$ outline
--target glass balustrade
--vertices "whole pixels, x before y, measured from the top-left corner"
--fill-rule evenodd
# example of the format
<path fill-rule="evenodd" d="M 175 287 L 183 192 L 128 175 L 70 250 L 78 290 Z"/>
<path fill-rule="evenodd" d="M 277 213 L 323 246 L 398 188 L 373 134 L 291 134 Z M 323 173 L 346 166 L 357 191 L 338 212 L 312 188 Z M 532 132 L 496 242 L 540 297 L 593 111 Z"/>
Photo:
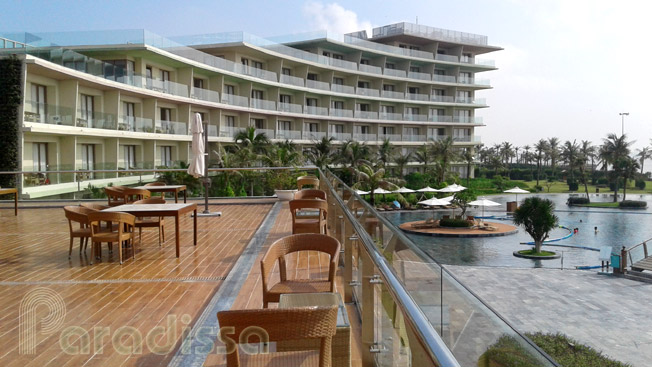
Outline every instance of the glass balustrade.
<path fill-rule="evenodd" d="M 359 64 L 358 67 L 359 71 L 367 73 L 379 74 L 380 75 L 382 74 L 382 70 L 380 67 L 372 65 L 364 64 Z"/>
<path fill-rule="evenodd" d="M 351 139 L 351 134 L 349 133 L 344 133 L 330 132 L 328 135 L 338 141 L 345 141 Z"/>
<path fill-rule="evenodd" d="M 381 92 L 377 89 L 359 87 L 357 88 L 356 89 L 356 94 L 359 95 L 373 97 L 379 97 Z"/>
<path fill-rule="evenodd" d="M 87 127 L 96 129 L 100 129 L 117 130 L 117 118 L 115 114 L 96 112 L 89 113 L 88 111 L 78 110 L 77 113 L 76 123 L 75 126 L 80 127 Z"/>
<path fill-rule="evenodd" d="M 408 78 L 412 79 L 416 79 L 429 81 L 433 79 L 432 78 L 431 74 L 418 72 L 408 72 Z"/>
<path fill-rule="evenodd" d="M 430 98 L 431 101 L 435 102 L 450 103 L 454 103 L 455 101 L 455 97 L 451 96 L 433 95 Z"/>
<path fill-rule="evenodd" d="M 441 115 L 432 115 L 428 117 L 428 121 L 433 122 L 440 122 L 444 123 L 444 122 L 448 123 L 453 122 L 453 116 Z"/>
<path fill-rule="evenodd" d="M 190 97 L 206 101 L 218 103 L 220 102 L 219 95 L 219 93 L 215 91 L 200 88 L 192 87 Z"/>
<path fill-rule="evenodd" d="M 330 86 L 328 83 L 314 80 L 306 80 L 306 87 L 308 88 L 324 90 L 330 90 Z"/>
<path fill-rule="evenodd" d="M 385 68 L 383 72 L 384 75 L 396 77 L 400 77 L 404 78 L 408 75 L 407 74 L 405 70 L 401 70 Z"/>
<path fill-rule="evenodd" d="M 304 79 L 293 76 L 287 75 L 281 75 L 280 78 L 280 82 L 285 84 L 296 85 L 294 86 L 304 87 L 305 83 L 304 84 Z"/>
<path fill-rule="evenodd" d="M 403 116 L 405 120 L 410 121 L 427 121 L 428 117 L 427 115 L 413 114 L 406 114 Z"/>
<path fill-rule="evenodd" d="M 277 130 L 276 133 L 276 139 L 301 139 L 302 135 L 302 131 L 286 130 Z"/>
<path fill-rule="evenodd" d="M 406 93 L 406 96 L 408 100 L 427 101 L 430 99 L 429 95 L 425 94 Z"/>
<path fill-rule="evenodd" d="M 299 113 L 299 114 L 303 113 L 303 107 L 302 105 L 287 103 L 279 102 L 278 105 L 278 111 L 284 112 L 295 113 Z"/>
<path fill-rule="evenodd" d="M 331 108 L 329 112 L 329 115 L 335 117 L 353 117 L 353 111 L 344 109 Z"/>
<path fill-rule="evenodd" d="M 315 106 L 304 106 L 304 110 L 306 114 L 328 116 L 328 108 Z"/>
<path fill-rule="evenodd" d="M 401 92 L 394 91 L 390 91 L 382 90 L 381 92 L 381 96 L 385 98 L 400 99 L 405 99 L 405 93 Z"/>
<path fill-rule="evenodd" d="M 421 142 L 426 141 L 426 136 L 424 135 L 413 135 L 409 134 L 409 135 L 404 134 L 401 139 L 402 141 L 411 142 Z"/>
<path fill-rule="evenodd" d="M 376 141 L 378 140 L 378 136 L 376 134 L 360 133 L 354 133 L 353 135 L 353 139 L 357 141 Z"/>
<path fill-rule="evenodd" d="M 378 119 L 378 112 L 370 111 L 362 111 L 356 110 L 354 116 L 356 117 L 354 118 L 371 119 Z"/>
<path fill-rule="evenodd" d="M 219 137 L 226 137 L 233 138 L 240 131 L 245 130 L 242 128 L 222 126 L 219 129 Z"/>
<path fill-rule="evenodd" d="M 331 87 L 331 91 L 334 92 L 351 94 L 355 94 L 355 88 L 351 86 L 344 85 L 332 84 Z"/>
<path fill-rule="evenodd" d="M 317 141 L 321 140 L 324 137 L 328 135 L 324 132 L 310 131 L 303 131 L 302 134 L 302 139 L 306 140 Z"/>
<path fill-rule="evenodd" d="M 251 104 L 250 107 L 258 109 L 262 109 L 275 111 L 276 109 L 276 102 L 274 101 L 265 100 L 253 98 L 251 98 L 250 101 Z"/>
<path fill-rule="evenodd" d="M 249 105 L 249 99 L 250 98 L 237 95 L 235 95 L 223 93 L 221 101 L 226 104 L 243 107 L 248 107 Z"/>
<path fill-rule="evenodd" d="M 23 117 L 25 122 L 32 122 L 57 125 L 75 126 L 74 115 L 74 110 L 73 108 L 52 104 L 41 103 L 34 101 L 26 100 L 24 106 L 24 115 Z"/>
<path fill-rule="evenodd" d="M 380 141 L 386 140 L 395 141 L 400 141 L 401 139 L 401 135 L 399 134 L 379 134 L 378 137 Z"/>
<path fill-rule="evenodd" d="M 455 76 L 445 75 L 436 75 L 436 74 L 432 76 L 432 80 L 437 82 L 450 83 L 457 83 L 456 78 Z"/>
<path fill-rule="evenodd" d="M 379 118 L 382 120 L 402 120 L 403 117 L 402 114 L 398 113 L 392 113 L 382 112 L 379 114 Z"/>

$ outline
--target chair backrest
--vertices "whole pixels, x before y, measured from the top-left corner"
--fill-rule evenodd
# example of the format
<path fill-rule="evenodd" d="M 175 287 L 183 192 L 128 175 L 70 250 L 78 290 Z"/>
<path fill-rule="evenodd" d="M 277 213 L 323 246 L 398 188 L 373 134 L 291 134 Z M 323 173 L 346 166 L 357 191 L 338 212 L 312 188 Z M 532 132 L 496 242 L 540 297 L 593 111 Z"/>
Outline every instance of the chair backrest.
<path fill-rule="evenodd" d="M 115 186 L 111 187 L 105 187 L 104 190 L 107 197 L 109 206 L 113 206 L 120 205 L 125 203 L 125 197 L 124 192 L 125 188 L 121 186 Z"/>
<path fill-rule="evenodd" d="M 302 176 L 297 178 L 297 186 L 298 190 L 302 190 L 303 185 L 304 186 L 313 186 L 316 190 L 319 186 L 319 180 L 317 177 L 311 176 Z"/>
<path fill-rule="evenodd" d="M 291 253 L 301 251 L 316 251 L 326 253 L 330 256 L 329 275 L 329 281 L 334 282 L 341 246 L 340 242 L 333 237 L 323 234 L 309 234 L 296 234 L 284 237 L 272 243 L 261 260 L 261 270 L 263 289 L 267 290 L 268 281 L 276 262 L 279 261 L 279 265 L 280 277 L 282 281 L 288 280 L 285 267 L 285 256 Z"/>
<path fill-rule="evenodd" d="M 88 214 L 88 219 L 91 229 L 91 236 L 100 231 L 100 222 L 106 222 L 117 223 L 120 225 L 108 227 L 108 229 L 117 232 L 122 233 L 126 231 L 132 231 L 135 224 L 135 216 L 127 213 L 119 212 L 102 212 L 96 211 Z M 106 231 L 107 227 L 102 229 Z"/>
<path fill-rule="evenodd" d="M 81 224 L 85 226 L 89 224 L 89 219 L 88 214 L 97 212 L 97 210 L 84 207 L 80 206 L 65 206 L 64 209 L 65 215 L 69 222 L 70 228 L 72 231 L 72 222 L 76 222 Z"/>
<path fill-rule="evenodd" d="M 240 342 L 273 342 L 289 340 L 316 339 L 321 339 L 320 348 L 319 367 L 326 367 L 331 365 L 331 353 L 332 338 L 336 333 L 337 313 L 337 306 L 330 307 L 314 307 L 279 309 L 256 309 L 219 311 L 217 316 L 220 327 L 220 339 L 225 342 L 227 351 L 232 351 L 227 356 L 227 367 L 240 367 L 239 352 L 237 346 Z M 290 360 L 278 365 L 291 365 Z"/>
<path fill-rule="evenodd" d="M 290 211 L 291 209 L 293 220 L 296 216 L 296 211 L 303 209 L 319 209 L 320 213 L 324 212 L 323 213 L 323 219 L 327 218 L 328 208 L 328 204 L 325 200 L 311 199 L 300 199 L 294 200 L 289 201 Z"/>
<path fill-rule="evenodd" d="M 324 191 L 316 189 L 304 189 L 306 190 L 301 190 L 297 191 L 294 195 L 294 200 L 307 199 L 317 199 L 326 200 L 326 194 Z"/>
<path fill-rule="evenodd" d="M 97 203 L 81 203 L 80 206 L 85 208 L 97 210 L 99 211 L 102 210 L 109 208 L 109 206 Z"/>
<path fill-rule="evenodd" d="M 166 203 L 165 199 L 159 198 L 148 198 L 150 199 L 146 199 L 138 200 L 132 203 L 133 204 L 164 204 Z"/>
<path fill-rule="evenodd" d="M 164 182 L 150 182 L 152 183 L 148 183 L 143 186 L 164 186 L 168 185 Z"/>
<path fill-rule="evenodd" d="M 150 191 L 145 189 L 140 189 L 128 188 L 123 191 L 125 198 L 126 203 L 132 203 L 139 200 L 148 199 L 152 196 Z"/>

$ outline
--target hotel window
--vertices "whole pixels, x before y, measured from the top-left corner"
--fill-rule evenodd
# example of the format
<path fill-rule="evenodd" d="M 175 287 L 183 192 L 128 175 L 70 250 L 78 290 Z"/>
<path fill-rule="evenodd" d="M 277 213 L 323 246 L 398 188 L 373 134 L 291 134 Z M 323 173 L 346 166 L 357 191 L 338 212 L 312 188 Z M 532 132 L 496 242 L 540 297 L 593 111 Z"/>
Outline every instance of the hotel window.
<path fill-rule="evenodd" d="M 382 135 L 393 135 L 394 133 L 394 127 L 389 126 L 385 126 L 380 128 L 381 130 Z"/>
<path fill-rule="evenodd" d="M 86 125 L 84 126 L 92 127 L 94 112 L 94 97 L 89 95 L 82 94 L 80 102 L 80 117 Z"/>
<path fill-rule="evenodd" d="M 292 99 L 291 100 L 291 95 L 287 95 L 281 94 L 279 97 L 279 102 L 282 103 L 290 104 Z"/>
<path fill-rule="evenodd" d="M 472 54 L 468 53 L 463 53 L 461 58 L 461 62 L 466 63 L 470 63 L 473 57 Z"/>
<path fill-rule="evenodd" d="M 251 96 L 252 99 L 262 100 L 263 98 L 263 92 L 262 90 L 258 90 L 252 89 Z"/>
<path fill-rule="evenodd" d="M 370 111 L 370 104 L 357 104 L 356 107 L 357 110 L 362 111 Z"/>
<path fill-rule="evenodd" d="M 429 138 L 432 138 L 445 136 L 445 128 L 431 128 L 429 127 L 427 132 Z"/>
<path fill-rule="evenodd" d="M 123 121 L 121 127 L 122 130 L 126 130 L 135 131 L 135 104 L 133 103 L 122 101 L 122 109 Z"/>
<path fill-rule="evenodd" d="M 333 54 L 333 59 L 342 60 L 343 60 L 344 56 L 343 58 L 343 55 L 339 54 Z"/>
<path fill-rule="evenodd" d="M 148 66 L 146 68 L 146 85 L 147 87 L 151 87 L 152 85 L 153 72 L 152 67 Z"/>
<path fill-rule="evenodd" d="M 225 84 L 224 88 L 225 92 L 223 93 L 230 95 L 234 95 L 235 93 L 235 86 L 231 85 Z"/>
<path fill-rule="evenodd" d="M 338 134 L 343 134 L 344 132 L 344 125 L 340 124 L 335 124 L 331 125 L 331 133 Z"/>
<path fill-rule="evenodd" d="M 344 109 L 344 102 L 342 101 L 332 101 L 332 108 L 335 109 Z"/>
<path fill-rule="evenodd" d="M 304 131 L 311 132 L 318 132 L 319 130 L 319 124 L 317 123 L 304 123 Z"/>
<path fill-rule="evenodd" d="M 245 58 L 241 58 L 241 64 L 245 66 L 246 67 L 250 66 L 249 65 L 249 60 Z"/>
<path fill-rule="evenodd" d="M 31 105 L 32 113 L 35 113 L 37 118 L 37 122 L 46 122 L 47 106 L 46 87 L 41 85 L 33 84 L 31 86 Z"/>
<path fill-rule="evenodd" d="M 408 87 L 408 93 L 411 94 L 419 94 L 419 88 L 417 87 Z"/>
<path fill-rule="evenodd" d="M 443 89 L 433 89 L 432 92 L 433 95 L 436 96 L 444 96 L 445 94 L 445 90 Z"/>
<path fill-rule="evenodd" d="M 365 65 L 369 65 L 370 63 L 371 62 L 367 59 L 361 59 L 360 64 Z"/>
<path fill-rule="evenodd" d="M 324 51 L 323 50 L 322 55 L 326 57 L 330 57 L 331 56 L 330 52 Z"/>
<path fill-rule="evenodd" d="M 134 75 L 135 67 L 135 62 L 130 60 L 123 60 L 102 60 L 105 64 L 104 69 L 104 77 L 111 80 L 123 81 L 124 76 L 131 77 Z"/>
<path fill-rule="evenodd" d="M 94 170 L 95 154 L 95 144 L 81 144 L 81 152 L 82 164 L 81 169 L 84 170 L 90 170 L 88 171 Z"/>
<path fill-rule="evenodd" d="M 292 69 L 286 68 L 282 68 L 282 75 L 286 75 L 290 76 L 292 75 L 291 70 Z"/>
<path fill-rule="evenodd" d="M 160 75 L 161 81 L 166 82 L 170 81 L 170 72 L 165 70 L 160 70 Z"/>
<path fill-rule="evenodd" d="M 472 74 L 469 72 L 460 72 L 459 75 L 459 82 L 462 83 L 471 83 L 472 81 Z"/>
<path fill-rule="evenodd" d="M 396 69 L 395 64 L 393 63 L 386 63 L 385 66 L 386 69 Z"/>
<path fill-rule="evenodd" d="M 314 81 L 318 81 L 318 75 L 314 73 L 308 73 L 307 75 L 307 79 L 310 80 Z"/>
<path fill-rule="evenodd" d="M 470 103 L 470 91 L 457 91 L 457 102 L 462 103 Z"/>
<path fill-rule="evenodd" d="M 419 128 L 417 127 L 405 127 L 403 133 L 404 135 L 413 136 L 419 135 Z"/>
<path fill-rule="evenodd" d="M 430 108 L 429 110 L 430 116 L 443 116 L 445 115 L 445 111 L 444 109 Z"/>
<path fill-rule="evenodd" d="M 124 169 L 131 169 L 136 168 L 136 146 L 134 145 L 125 145 L 123 146 L 124 152 Z"/>
<path fill-rule="evenodd" d="M 204 89 L 204 80 L 202 79 L 197 78 L 193 78 L 193 85 L 195 88 Z"/>
<path fill-rule="evenodd" d="M 370 85 L 370 83 L 366 81 L 358 81 L 358 88 L 364 88 L 369 89 Z"/>
<path fill-rule="evenodd" d="M 236 127 L 235 126 L 235 116 L 225 116 L 225 127 L 232 128 Z"/>
<path fill-rule="evenodd" d="M 471 112 L 470 110 L 456 110 L 455 113 L 457 117 L 457 122 L 466 123 L 470 122 L 470 118 Z"/>
<path fill-rule="evenodd" d="M 420 50 L 420 47 L 418 46 L 409 46 L 409 49 L 412 50 Z"/>
<path fill-rule="evenodd" d="M 279 121 L 281 120 L 277 121 L 277 130 L 280 131 L 290 131 L 291 129 L 291 121 Z"/>
<path fill-rule="evenodd" d="M 333 84 L 336 85 L 342 85 L 344 84 L 344 80 L 343 78 L 335 77 L 333 79 Z"/>
<path fill-rule="evenodd" d="M 354 128 L 354 133 L 357 134 L 370 134 L 370 127 L 366 125 L 355 125 Z"/>
<path fill-rule="evenodd" d="M 443 49 L 438 49 L 437 52 L 437 54 L 444 55 L 448 54 L 447 53 L 447 50 Z"/>
<path fill-rule="evenodd" d="M 416 72 L 416 73 L 420 72 L 420 67 L 416 66 L 410 66 L 410 72 Z"/>
<path fill-rule="evenodd" d="M 252 67 L 256 68 L 257 69 L 263 69 L 263 63 L 258 61 L 252 61 Z"/>
<path fill-rule="evenodd" d="M 318 106 L 318 99 L 314 98 L 306 98 L 306 106 L 310 106 L 314 107 Z"/>
<path fill-rule="evenodd" d="M 381 113 L 394 113 L 395 111 L 394 106 L 382 105 L 381 104 L 380 109 Z"/>
<path fill-rule="evenodd" d="M 470 141 L 471 134 L 471 130 L 469 129 L 453 129 L 453 137 L 455 141 Z"/>
<path fill-rule="evenodd" d="M 47 143 L 33 143 L 32 150 L 33 148 L 33 171 L 46 171 L 48 167 L 48 154 Z"/>
<path fill-rule="evenodd" d="M 194 111 L 191 115 L 192 116 L 194 116 L 194 113 L 198 113 L 200 115 L 202 123 L 207 123 L 208 125 L 208 121 L 206 119 L 206 113 L 204 112 L 198 112 Z"/>
<path fill-rule="evenodd" d="M 418 107 L 406 107 L 405 112 L 408 115 L 419 115 L 419 111 L 420 112 Z"/>
<path fill-rule="evenodd" d="M 172 147 L 170 146 L 160 146 L 161 165 L 167 167 L 173 166 L 172 165 Z"/>
<path fill-rule="evenodd" d="M 264 129 L 264 119 L 256 119 L 252 118 L 250 121 L 250 126 L 252 126 L 256 128 L 257 129 Z"/>
<path fill-rule="evenodd" d="M 165 133 L 170 133 L 171 123 L 170 125 L 171 117 L 171 109 L 167 108 L 160 108 L 160 114 L 161 128 L 164 134 Z"/>
<path fill-rule="evenodd" d="M 383 90 L 386 91 L 395 91 L 395 85 L 385 84 L 383 86 Z"/>

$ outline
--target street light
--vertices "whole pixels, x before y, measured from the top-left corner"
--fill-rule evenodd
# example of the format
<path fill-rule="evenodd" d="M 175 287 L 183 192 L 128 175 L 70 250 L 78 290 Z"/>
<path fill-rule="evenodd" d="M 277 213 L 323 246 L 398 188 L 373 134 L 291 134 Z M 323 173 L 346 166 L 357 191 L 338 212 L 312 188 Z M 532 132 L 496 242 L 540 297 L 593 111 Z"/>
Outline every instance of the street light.
<path fill-rule="evenodd" d="M 625 116 L 627 116 L 630 114 L 628 113 L 619 113 L 619 115 L 620 115 L 622 119 L 621 134 L 622 135 L 624 135 L 624 120 Z"/>

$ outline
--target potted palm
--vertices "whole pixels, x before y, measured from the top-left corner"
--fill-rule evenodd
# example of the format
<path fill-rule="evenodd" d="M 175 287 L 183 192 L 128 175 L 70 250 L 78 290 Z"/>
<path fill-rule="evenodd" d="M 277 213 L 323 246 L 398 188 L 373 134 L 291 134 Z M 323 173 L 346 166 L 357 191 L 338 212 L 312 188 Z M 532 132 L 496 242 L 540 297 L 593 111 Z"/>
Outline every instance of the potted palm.
<path fill-rule="evenodd" d="M 534 248 L 531 250 L 523 250 L 514 252 L 514 256 L 538 259 L 551 259 L 560 257 L 556 253 L 541 250 L 543 243 L 549 236 L 550 231 L 557 227 L 558 223 L 558 218 L 554 213 L 554 204 L 552 201 L 538 197 L 531 197 L 524 200 L 523 204 L 513 212 L 513 222 L 517 225 L 523 226 L 525 230 L 532 238 L 534 242 Z"/>
<path fill-rule="evenodd" d="M 271 167 L 287 167 L 284 168 L 270 171 L 268 180 L 274 188 L 277 197 L 283 201 L 292 200 L 296 191 L 296 179 L 297 175 L 288 167 L 295 167 L 302 163 L 302 157 L 294 145 L 288 141 L 274 144 L 270 148 L 267 154 L 261 157 L 263 162 Z"/>

